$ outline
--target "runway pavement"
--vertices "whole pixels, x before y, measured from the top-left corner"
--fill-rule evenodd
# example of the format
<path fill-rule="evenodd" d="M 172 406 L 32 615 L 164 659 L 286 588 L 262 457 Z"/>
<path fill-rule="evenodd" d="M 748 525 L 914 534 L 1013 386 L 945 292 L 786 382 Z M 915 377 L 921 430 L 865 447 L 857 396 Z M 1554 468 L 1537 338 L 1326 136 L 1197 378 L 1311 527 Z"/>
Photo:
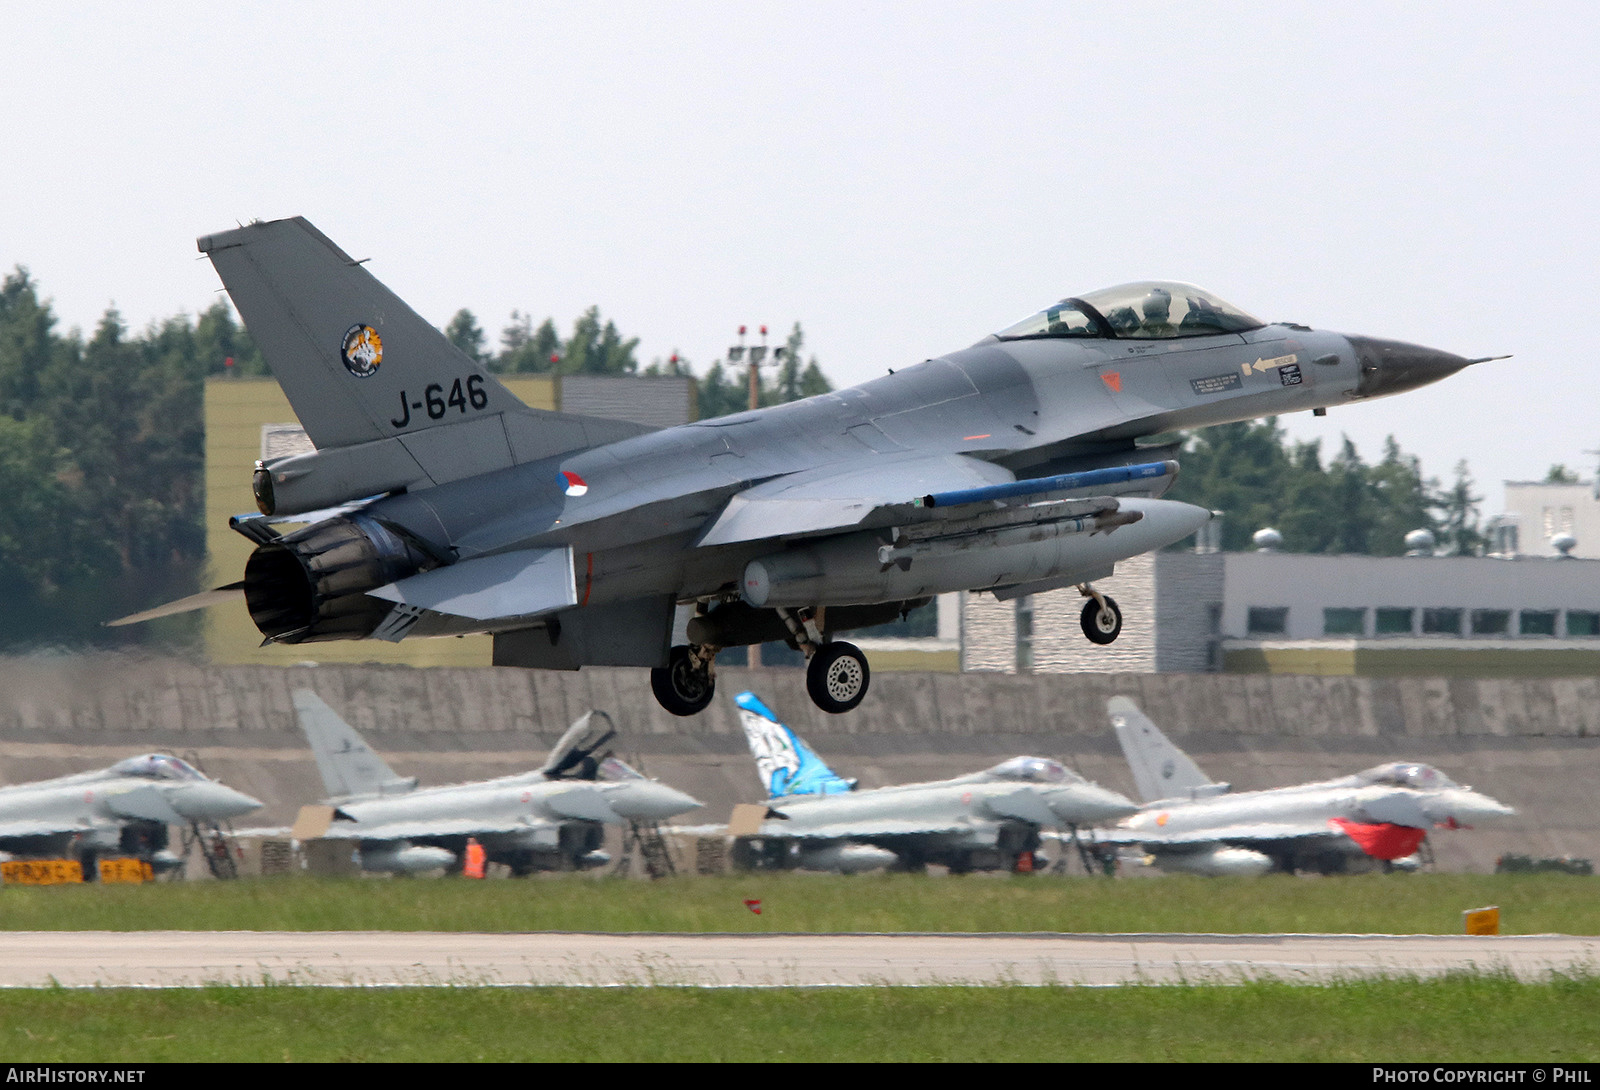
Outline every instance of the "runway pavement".
<path fill-rule="evenodd" d="M 415 985 L 456 986 L 809 986 L 969 984 L 1078 985 L 1225 983 L 1264 978 L 1313 983 L 1365 975 L 1433 975 L 1453 970 L 1508 971 L 1525 980 L 1547 979 L 1551 973 L 1600 972 L 1600 938 L 1550 935 L 1512 937 L 1168 934 L 746 935 L 536 933 L 514 934 L 365 932 L 14 932 L 0 933 L 0 987 L 188 987 L 208 984 L 352 986 Z"/>

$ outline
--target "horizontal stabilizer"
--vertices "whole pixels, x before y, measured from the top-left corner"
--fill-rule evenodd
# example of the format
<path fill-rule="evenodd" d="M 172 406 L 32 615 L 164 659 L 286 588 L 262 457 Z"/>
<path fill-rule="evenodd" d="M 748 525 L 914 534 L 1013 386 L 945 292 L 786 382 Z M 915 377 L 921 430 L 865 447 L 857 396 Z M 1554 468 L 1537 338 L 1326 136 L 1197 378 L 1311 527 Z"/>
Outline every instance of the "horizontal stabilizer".
<path fill-rule="evenodd" d="M 403 579 L 369 592 L 372 596 L 421 609 L 478 620 L 539 615 L 568 608 L 578 603 L 571 548 L 528 549 L 471 559 Z"/>
<path fill-rule="evenodd" d="M 117 627 L 134 624 L 214 606 L 243 599 L 243 582 L 237 582 L 194 595 L 144 611 L 103 623 L 108 627 Z"/>

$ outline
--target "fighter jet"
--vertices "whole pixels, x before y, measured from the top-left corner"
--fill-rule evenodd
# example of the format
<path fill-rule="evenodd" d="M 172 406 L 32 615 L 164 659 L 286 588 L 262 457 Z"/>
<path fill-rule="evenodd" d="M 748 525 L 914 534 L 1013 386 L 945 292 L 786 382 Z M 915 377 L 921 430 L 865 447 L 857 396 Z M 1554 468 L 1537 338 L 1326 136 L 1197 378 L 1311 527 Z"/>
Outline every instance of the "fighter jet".
<path fill-rule="evenodd" d="M 251 482 L 260 513 L 234 517 L 230 525 L 257 544 L 240 582 L 113 623 L 128 623 L 241 597 L 267 642 L 287 643 L 493 633 L 495 664 L 557 669 L 599 665 L 651 667 L 654 695 L 673 714 L 694 715 L 711 702 L 718 649 L 783 639 L 805 652 L 809 695 L 829 713 L 857 707 L 871 680 L 866 657 L 838 634 L 889 620 L 947 591 L 987 590 L 1004 599 L 1075 585 L 1085 596 L 1082 629 L 1097 644 L 1116 640 L 1123 618 L 1116 603 L 1093 587 L 1121 560 L 1186 538 L 1211 516 L 1206 510 L 1159 498 L 1177 474 L 1176 446 L 1140 446 L 1141 439 L 1174 430 L 1346 404 L 1411 390 L 1479 361 L 1412 345 L 1261 321 L 1193 285 L 1144 281 L 1067 298 L 962 350 L 894 370 L 862 385 L 785 405 L 664 429 L 530 409 L 303 218 L 256 223 L 198 239 L 317 450 L 257 463 Z"/>
<path fill-rule="evenodd" d="M 753 693 L 743 692 L 734 699 L 768 799 L 758 829 L 730 831 L 756 833 L 762 840 L 761 864 L 849 872 L 891 865 L 917 870 L 932 862 L 955 872 L 1014 867 L 1019 857 L 1040 847 L 1040 828 L 1069 828 L 1113 820 L 1136 812 L 1136 805 L 1121 795 L 1088 782 L 1052 759 L 1018 756 L 984 771 L 941 781 L 857 790 L 856 781 L 841 779 Z"/>
<path fill-rule="evenodd" d="M 355 841 L 358 864 L 367 871 L 414 873 L 455 866 L 471 836 L 483 844 L 488 861 L 507 864 L 518 876 L 540 869 L 576 869 L 602 865 L 610 859 L 601 849 L 605 824 L 658 821 L 701 806 L 693 797 L 646 777 L 601 749 L 616 735 L 605 712 L 588 712 L 571 726 L 538 770 L 499 779 L 421 789 L 414 778 L 399 777 L 337 713 L 309 689 L 293 692 L 297 714 L 317 761 L 329 797 L 324 808 L 303 808 L 295 835 Z"/>
<path fill-rule="evenodd" d="M 14 857 L 78 857 L 87 876 L 95 872 L 91 862 L 100 855 L 130 855 L 149 861 L 159 870 L 176 866 L 180 859 L 168 850 L 169 826 L 215 825 L 261 808 L 262 802 L 210 779 L 182 759 L 163 754 L 146 754 L 125 759 L 105 769 L 69 775 L 45 781 L 0 787 L 0 851 Z"/>
<path fill-rule="evenodd" d="M 1213 782 L 1126 697 L 1112 697 L 1107 708 L 1145 806 L 1110 832 L 1098 831 L 1095 839 L 1109 844 L 1139 844 L 1163 870 L 1209 875 L 1256 875 L 1271 871 L 1313 870 L 1330 873 L 1392 867 L 1412 858 L 1431 829 L 1468 827 L 1515 815 L 1511 807 L 1456 783 L 1435 768 L 1415 762 L 1392 762 L 1338 779 L 1260 791 L 1231 793 L 1229 784 Z"/>

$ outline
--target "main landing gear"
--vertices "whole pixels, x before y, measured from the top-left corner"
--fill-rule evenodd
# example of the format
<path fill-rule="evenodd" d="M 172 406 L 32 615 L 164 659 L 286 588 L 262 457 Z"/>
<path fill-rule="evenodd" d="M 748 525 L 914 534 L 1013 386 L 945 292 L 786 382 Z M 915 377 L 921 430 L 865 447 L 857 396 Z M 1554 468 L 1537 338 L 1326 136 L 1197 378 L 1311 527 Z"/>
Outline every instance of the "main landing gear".
<path fill-rule="evenodd" d="M 1118 638 L 1122 625 L 1122 614 L 1114 599 L 1095 590 L 1086 583 L 1077 588 L 1089 600 L 1085 604 L 1080 616 L 1081 627 L 1086 637 L 1096 645 L 1109 645 Z"/>
<path fill-rule="evenodd" d="M 674 715 L 687 717 L 697 714 L 709 705 L 715 693 L 715 679 L 713 671 L 715 649 L 697 645 L 678 645 L 671 648 L 668 666 L 652 668 L 651 684 L 654 695 L 663 708 Z"/>
<path fill-rule="evenodd" d="M 852 644 L 843 641 L 824 644 L 812 654 L 807 666 L 807 690 L 814 703 L 825 712 L 837 714 L 852 710 L 862 702 L 870 682 L 870 671 L 864 654 Z"/>
<path fill-rule="evenodd" d="M 864 654 L 855 645 L 841 641 L 826 641 L 821 626 L 825 612 L 821 608 L 814 610 L 780 609 L 776 611 L 790 631 L 792 642 L 807 656 L 807 691 L 818 708 L 831 714 L 845 713 L 861 705 L 870 684 L 870 670 Z M 686 644 L 672 647 L 667 666 L 652 668 L 650 686 L 662 708 L 677 716 L 693 716 L 710 705 L 715 691 L 714 661 L 718 647 L 706 644 Z"/>

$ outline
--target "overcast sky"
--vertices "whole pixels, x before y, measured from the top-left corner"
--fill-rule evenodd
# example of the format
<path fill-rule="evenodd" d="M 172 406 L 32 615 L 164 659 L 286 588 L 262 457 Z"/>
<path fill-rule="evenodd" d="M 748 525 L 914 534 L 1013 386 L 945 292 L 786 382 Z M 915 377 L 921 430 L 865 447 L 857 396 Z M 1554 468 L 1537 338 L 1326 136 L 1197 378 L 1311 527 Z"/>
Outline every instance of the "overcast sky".
<path fill-rule="evenodd" d="M 1191 280 L 1261 318 L 1413 341 L 1471 356 L 1515 353 L 1417 393 L 1283 423 L 1331 452 L 1346 433 L 1372 461 L 1391 432 L 1436 477 L 1463 459 L 1497 511 L 1501 480 L 1538 478 L 1556 461 L 1592 474 L 1600 435 L 1593 392 L 1600 128 L 1600 9 L 1591 4 L 882 4 L 860 3 L 33 5 L 0 1 L 0 267 L 28 266 L 66 326 L 90 328 L 113 302 L 132 326 L 208 306 L 220 284 L 193 239 L 249 219 L 303 214 L 437 325 L 468 306 L 495 342 L 513 307 L 567 327 L 591 303 L 641 341 L 642 362 L 679 350 L 703 372 L 743 322 L 784 332 L 798 319 L 827 374 L 841 385 L 965 345 L 1061 297 L 1135 279 Z"/>

